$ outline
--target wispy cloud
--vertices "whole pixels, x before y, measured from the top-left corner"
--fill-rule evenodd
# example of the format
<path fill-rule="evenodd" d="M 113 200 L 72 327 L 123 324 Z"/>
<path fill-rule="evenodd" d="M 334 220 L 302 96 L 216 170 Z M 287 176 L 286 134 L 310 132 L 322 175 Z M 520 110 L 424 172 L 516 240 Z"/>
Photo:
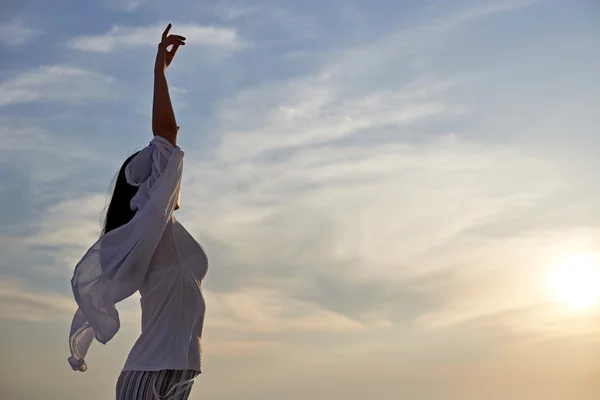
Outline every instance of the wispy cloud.
<path fill-rule="evenodd" d="M 211 276 L 225 290 L 235 290 L 241 282 L 261 287 L 282 286 L 292 297 L 316 303 L 340 315 L 371 325 L 398 324 L 440 311 L 438 307 L 449 300 L 440 288 L 454 274 L 472 273 L 485 261 L 486 268 L 501 267 L 488 257 L 501 249 L 480 243 L 474 251 L 469 232 L 544 202 L 561 188 L 557 162 L 514 146 L 488 146 L 432 123 L 436 118 L 461 117 L 462 108 L 447 92 L 473 85 L 467 80 L 450 78 L 386 80 L 387 89 L 372 89 L 380 84 L 373 78 L 381 66 L 374 64 L 355 75 L 324 74 L 330 63 L 312 77 L 249 89 L 220 104 L 222 128 L 215 163 L 209 164 L 189 160 L 183 210 L 190 228 L 219 243 L 236 243 L 217 249 L 221 260 L 237 273 Z M 414 134 L 427 121 L 432 132 L 426 137 Z M 415 291 L 414 279 L 430 276 L 426 284 Z M 516 306 L 527 305 L 532 297 L 515 297 Z M 339 71 L 345 71 L 338 60 L 351 63 L 352 58 L 335 58 Z M 518 241 L 514 248 L 521 248 L 526 241 Z M 516 271 L 505 275 L 514 280 Z M 491 310 L 501 306 L 496 299 Z M 465 313 L 478 312 L 470 306 Z M 350 79 L 355 87 L 348 89 Z"/>
<path fill-rule="evenodd" d="M 90 179 L 90 168 L 102 166 L 111 161 L 107 157 L 100 154 L 80 137 L 67 135 L 61 136 L 26 119 L 0 118 L 0 138 L 2 142 L 0 149 L 0 159 L 10 165 L 11 171 L 24 176 L 31 185 L 27 187 L 30 191 L 27 201 L 34 203 L 49 201 L 48 195 L 56 201 L 56 187 L 62 187 L 60 198 L 72 188 L 69 183 L 77 173 L 81 173 L 85 170 L 88 174 L 86 179 Z M 13 184 L 12 188 L 16 189 L 19 185 L 15 186 L 13 181 L 7 179 L 6 184 Z M 68 168 L 72 165 L 79 165 L 78 169 Z M 11 199 L 7 194 L 6 200 Z"/>
<path fill-rule="evenodd" d="M 83 101 L 100 99 L 110 97 L 111 91 L 111 85 L 115 78 L 88 70 L 59 65 L 54 66 L 42 66 L 22 73 L 0 84 L 0 106 L 41 101 L 61 101 L 73 104 Z"/>
<path fill-rule="evenodd" d="M 249 88 L 222 102 L 219 108 L 219 143 L 213 164 L 195 162 L 187 171 L 189 182 L 183 195 L 183 212 L 191 220 L 188 225 L 219 243 L 237 243 L 218 250 L 228 254 L 222 261 L 239 271 L 240 281 L 266 287 L 278 283 L 296 298 L 317 302 L 332 311 L 359 321 L 396 324 L 425 315 L 434 315 L 443 301 L 450 301 L 439 287 L 448 275 L 473 273 L 485 259 L 486 267 L 503 268 L 488 257 L 499 249 L 479 243 L 475 252 L 468 232 L 533 208 L 562 189 L 558 162 L 517 146 L 488 146 L 436 122 L 467 118 L 469 106 L 453 98 L 452 93 L 473 88 L 480 76 L 433 76 L 405 67 L 424 44 L 413 40 L 413 31 L 404 31 L 370 44 L 333 55 L 311 76 Z M 424 27 L 431 39 L 442 39 L 448 30 L 475 19 L 528 5 L 532 2 L 517 2 L 504 6 L 494 3 Z M 432 277 L 417 295 L 403 284 L 419 277 Z M 516 308 L 547 298 L 546 294 L 515 297 Z M 223 279 L 223 289 L 232 290 L 237 286 L 235 277 L 213 276 L 213 282 Z M 344 279 L 329 279 L 329 270 L 343 265 Z M 393 303 L 400 299 L 410 301 L 411 313 Z M 527 240 L 519 237 L 514 248 L 521 248 Z M 399 44 L 409 51 L 393 52 Z M 518 272 L 512 271 L 506 274 L 513 280 Z M 405 74 L 390 73 L 404 67 Z M 464 313 L 477 313 L 472 305 Z M 495 299 L 490 311 L 501 305 Z M 268 239 L 269 251 L 261 250 Z M 385 287 L 393 282 L 397 291 Z M 192 182 L 202 182 L 201 189 Z"/>
<path fill-rule="evenodd" d="M 308 331 L 321 332 L 352 331 L 366 329 L 363 325 L 349 318 L 327 309 L 315 303 L 303 301 L 286 296 L 283 290 L 251 288 L 227 292 L 208 292 L 207 299 L 214 306 L 210 312 L 213 317 L 209 324 L 215 328 L 224 328 L 239 331 L 248 331 L 268 333 L 274 333 L 286 331 Z"/>
<path fill-rule="evenodd" d="M 416 72 L 418 68 L 408 68 L 405 76 L 397 74 L 397 70 L 406 70 L 422 51 L 433 43 L 441 40 L 462 25 L 496 14 L 507 12 L 534 4 L 536 0 L 517 0 L 505 2 L 488 2 L 477 6 L 446 14 L 426 23 L 400 30 L 374 42 L 330 55 L 315 73 L 303 78 L 263 85 L 239 93 L 222 104 L 220 111 L 222 145 L 220 149 L 223 158 L 251 157 L 274 151 L 318 144 L 352 137 L 362 132 L 379 129 L 406 129 L 415 123 L 464 112 L 463 106 L 458 104 L 449 105 L 437 100 L 447 91 L 476 78 L 475 76 L 432 79 L 427 72 Z"/>
<path fill-rule="evenodd" d="M 108 5 L 113 8 L 119 10 L 128 12 L 132 12 L 138 10 L 142 6 L 149 2 L 146 0 L 108 0 Z"/>
<path fill-rule="evenodd" d="M 186 184 L 183 200 L 188 227 L 215 243 L 238 243 L 234 248 L 224 247 L 216 256 L 239 272 L 214 276 L 218 289 L 213 295 L 225 315 L 248 306 L 244 313 L 257 317 L 253 323 L 234 313 L 218 323 L 245 329 L 269 330 L 303 326 L 324 330 L 359 330 L 364 320 L 384 326 L 427 313 L 439 299 L 425 287 L 423 294 L 407 296 L 416 308 L 411 314 L 392 304 L 397 297 L 385 284 L 392 282 L 407 291 L 403 281 L 446 271 L 462 259 L 453 253 L 442 255 L 433 251 L 454 244 L 456 254 L 462 246 L 461 235 L 510 211 L 524 209 L 552 195 L 556 189 L 556 168 L 549 161 L 510 146 L 490 148 L 438 127 L 432 136 L 415 142 L 413 132 L 422 123 L 459 115 L 465 110 L 462 104 L 448 100 L 448 92 L 469 84 L 463 77 L 440 77 L 435 79 L 416 73 L 382 76 L 381 72 L 392 70 L 411 58 L 411 52 L 374 58 L 379 62 L 356 62 L 375 54 L 388 54 L 390 43 L 403 35 L 395 36 L 330 57 L 310 76 L 258 86 L 240 92 L 218 105 L 219 139 L 213 162 L 187 161 Z M 106 196 L 102 193 L 60 202 L 47 209 L 28 243 L 62 248 L 55 256 L 56 265 L 70 265 L 97 234 L 98 216 Z M 116 51 L 120 36 L 128 47 L 155 44 L 148 33 L 160 34 L 161 26 L 141 28 L 114 28 L 107 35 L 75 39 L 71 45 L 92 51 Z M 275 310 L 264 314 L 274 299 L 297 311 L 313 304 L 304 314 L 288 318 Z M 323 269 L 344 264 L 344 280 L 331 281 Z M 493 7 L 458 18 L 456 23 L 511 8 Z M 362 302 L 353 304 L 353 293 L 380 290 L 381 296 L 361 294 Z M 286 289 L 288 296 L 266 290 L 276 282 Z M 242 293 L 236 279 L 245 280 L 251 294 Z M 391 216 L 402 223 L 384 229 Z M 238 36 L 234 34 L 215 41 L 235 42 Z M 23 87 L 32 86 L 36 79 L 21 79 Z M 266 238 L 272 243 L 268 251 L 263 251 Z M 374 272 L 367 286 L 359 284 Z M 323 291 L 335 291 L 336 297 L 324 295 Z M 194 34 L 202 36 L 207 32 L 201 29 Z M 526 167 L 528 175 L 518 174 Z"/>
<path fill-rule="evenodd" d="M 26 25 L 24 21 L 20 19 L 12 19 L 2 23 L 0 23 L 0 41 L 3 45 L 11 47 L 24 45 L 36 36 L 42 33 L 39 29 L 36 29 Z"/>
<path fill-rule="evenodd" d="M 257 3 L 250 4 L 240 1 L 220 1 L 215 7 L 215 15 L 225 20 L 234 20 L 248 15 L 253 14 L 260 10 L 260 8 Z"/>
<path fill-rule="evenodd" d="M 35 233 L 26 239 L 26 244 L 33 246 L 45 246 L 57 249 L 54 260 L 47 264 L 57 266 L 63 265 L 67 271 L 71 270 L 88 247 L 98 238 L 100 231 L 100 216 L 107 198 L 103 193 L 89 196 L 67 200 L 56 204 L 45 210 L 46 216 L 42 218 L 35 225 Z M 54 271 L 62 274 L 65 271 Z"/>
<path fill-rule="evenodd" d="M 428 29 L 443 30 L 450 29 L 461 24 L 480 19 L 488 18 L 496 15 L 514 11 L 531 6 L 539 2 L 541 0 L 485 0 L 469 8 L 457 9 L 453 7 L 454 11 L 442 11 L 442 15 L 432 21 L 432 23 L 424 27 Z M 438 9 L 444 7 L 432 7 L 429 11 L 439 11 Z"/>
<path fill-rule="evenodd" d="M 76 308 L 72 301 L 68 296 L 59 294 L 52 292 L 41 293 L 30 288 L 28 289 L 19 280 L 4 278 L 0 284 L 0 320 L 22 321 L 39 323 L 44 322 L 56 322 L 57 320 L 68 320 L 72 315 Z"/>
<path fill-rule="evenodd" d="M 188 46 L 207 46 L 172 73 L 173 95 L 185 98 L 187 110 L 174 98 L 182 127 L 179 141 L 186 152 L 182 206 L 176 215 L 206 249 L 212 265 L 203 287 L 207 302 L 206 328 L 203 338 L 211 380 L 201 388 L 208 397 L 262 399 L 270 397 L 298 400 L 306 396 L 301 383 L 312 381 L 315 398 L 404 397 L 415 399 L 479 400 L 482 392 L 471 389 L 474 375 L 488 390 L 488 397 L 508 398 L 587 399 L 595 390 L 575 394 L 555 390 L 560 380 L 571 389 L 598 369 L 591 358 L 586 366 L 578 355 L 598 350 L 598 310 L 586 310 L 576 314 L 557 303 L 543 280 L 559 253 L 582 247 L 590 253 L 598 252 L 600 192 L 593 185 L 598 162 L 590 150 L 589 161 L 578 146 L 597 147 L 581 130 L 593 132 L 592 92 L 583 90 L 592 82 L 597 61 L 586 28 L 571 29 L 578 13 L 554 14 L 569 7 L 555 2 L 516 0 L 429 2 L 437 7 L 389 3 L 384 11 L 375 4 L 328 4 L 318 8 L 292 1 L 191 3 L 186 0 L 176 4 L 174 19 L 185 20 L 191 8 L 203 24 L 188 24 Z M 123 55 L 119 50 L 153 50 L 164 25 L 140 21 L 157 20 L 153 3 L 128 16 L 127 26 L 115 18 L 98 21 L 101 31 L 81 31 L 61 56 L 65 64 L 88 72 L 30 69 L 1 84 L 9 104 L 37 101 L 33 107 L 2 107 L 1 113 L 24 114 L 0 120 L 0 172 L 9 178 L 0 183 L 5 224 L 0 224 L 0 319 L 15 332 L 32 332 L 24 322 L 41 324 L 40 337 L 60 344 L 75 305 L 66 287 L 74 264 L 98 235 L 108 185 L 126 152 L 148 141 L 148 118 L 127 115 L 137 104 L 119 96 L 90 115 L 64 95 L 48 96 L 55 88 L 71 90 L 65 80 L 93 90 L 77 104 L 99 99 L 118 88 L 148 102 L 151 89 L 126 65 L 110 65 L 112 82 L 102 64 L 87 71 L 84 63 Z M 138 297 L 118 305 L 126 324 L 109 349 L 95 352 L 94 398 L 108 398 L 115 372 L 140 330 Z M 41 390 L 27 384 L 31 365 L 26 360 L 2 374 L 13 398 L 71 398 L 75 392 L 54 383 L 64 381 L 49 373 Z M 37 353 L 36 341 L 15 334 L 2 351 L 8 354 Z M 39 345 L 43 370 L 61 356 L 60 346 Z M 244 46 L 244 57 L 223 59 L 218 65 L 204 62 L 206 52 L 228 54 Z M 559 55 L 579 70 L 577 76 L 566 74 L 551 62 Z M 233 364 L 243 384 L 229 390 Z M 568 131 L 571 139 L 560 149 L 553 140 Z M 35 203 L 24 213 L 14 211 L 29 200 Z M 290 359 L 295 360 L 293 373 L 281 372 Z M 540 14 L 518 9 L 539 4 Z M 564 365 L 545 368 L 557 359 L 568 359 Z M 65 114 L 40 117 L 48 109 Z M 532 18 L 538 32 L 529 36 Z M 360 359 L 364 368 L 356 370 L 354 360 Z M 82 126 L 90 129 L 77 140 Z M 254 45 L 242 46 L 246 36 Z"/>
<path fill-rule="evenodd" d="M 27 285 L 23 280 L 5 277 L 0 284 L 0 320 L 16 322 L 65 324 L 69 323 L 77 307 L 71 294 L 54 291 L 41 290 Z M 134 296 L 120 304 L 120 317 L 123 322 L 137 323 L 140 318 L 140 310 L 130 306 L 139 299 Z"/>
<path fill-rule="evenodd" d="M 84 51 L 106 53 L 136 47 L 154 46 L 158 43 L 161 34 L 167 24 L 162 22 L 154 25 L 142 27 L 131 27 L 115 26 L 108 32 L 102 35 L 84 36 L 77 36 L 69 42 L 69 47 Z M 186 45 L 215 47 L 228 50 L 232 50 L 242 47 L 242 42 L 235 29 L 201 25 L 197 24 L 183 24 L 174 23 L 177 33 L 187 37 Z"/>

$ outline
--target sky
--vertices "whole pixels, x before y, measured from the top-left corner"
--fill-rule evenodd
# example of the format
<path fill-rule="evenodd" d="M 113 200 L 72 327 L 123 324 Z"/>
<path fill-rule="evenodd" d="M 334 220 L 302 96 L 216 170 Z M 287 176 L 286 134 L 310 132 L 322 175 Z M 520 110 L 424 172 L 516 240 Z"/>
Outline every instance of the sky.
<path fill-rule="evenodd" d="M 74 265 L 99 235 L 101 220 L 115 174 L 125 158 L 151 141 L 152 66 L 161 31 L 172 21 L 172 32 L 188 37 L 167 73 L 180 131 L 178 142 L 186 154 L 179 220 L 207 250 L 211 265 L 203 285 L 207 302 L 202 372 L 189 399 L 500 400 L 597 400 L 600 395 L 600 186 L 597 178 L 600 116 L 600 6 L 593 0 L 333 0 L 329 1 L 257 0 L 192 1 L 120 0 L 4 0 L 0 6 L 0 350 L 0 392 L 5 399 L 113 399 L 117 376 L 140 329 L 139 295 L 120 303 L 122 330 L 106 345 L 94 343 L 87 357 L 88 372 L 76 374 L 67 364 L 69 324 L 76 307 L 69 287 Z"/>

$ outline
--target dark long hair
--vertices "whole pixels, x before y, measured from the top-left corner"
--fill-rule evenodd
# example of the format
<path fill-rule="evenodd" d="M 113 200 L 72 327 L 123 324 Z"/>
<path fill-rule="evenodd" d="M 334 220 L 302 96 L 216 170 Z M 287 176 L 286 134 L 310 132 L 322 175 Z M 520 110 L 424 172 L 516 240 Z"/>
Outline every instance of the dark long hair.
<path fill-rule="evenodd" d="M 135 212 L 130 209 L 130 201 L 137 192 L 138 188 L 127 183 L 125 175 L 125 170 L 130 161 L 139 153 L 137 152 L 132 155 L 124 162 L 119 171 L 109 205 L 106 214 L 102 234 L 107 233 L 121 226 L 126 224 L 132 219 L 135 214 Z"/>

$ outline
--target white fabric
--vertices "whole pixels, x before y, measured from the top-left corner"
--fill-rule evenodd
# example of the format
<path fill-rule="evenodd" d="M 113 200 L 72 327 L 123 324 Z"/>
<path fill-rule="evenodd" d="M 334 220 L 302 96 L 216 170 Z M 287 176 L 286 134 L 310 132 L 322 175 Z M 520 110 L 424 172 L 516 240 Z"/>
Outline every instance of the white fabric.
<path fill-rule="evenodd" d="M 208 260 L 202 248 L 173 216 L 173 210 L 179 199 L 184 151 L 157 135 L 150 144 L 131 160 L 125 171 L 128 183 L 139 188 L 131 203 L 131 209 L 137 212 L 129 223 L 105 234 L 89 249 L 77 265 L 71 282 L 74 295 L 79 307 L 73 319 L 70 336 L 71 355 L 69 362 L 74 370 L 85 371 L 87 367 L 84 359 L 93 339 L 106 344 L 120 328 L 119 315 L 114 305 L 138 291 L 141 295 L 142 333 L 130 353 L 123 370 L 152 371 L 167 369 L 200 371 L 200 339 L 204 321 L 205 305 L 200 284 L 207 272 Z"/>
<path fill-rule="evenodd" d="M 164 397 L 159 394 L 156 388 L 156 382 L 154 381 L 152 386 L 152 390 L 154 397 L 158 400 L 174 400 L 179 395 L 184 392 L 188 390 L 197 378 L 197 374 L 195 377 L 176 383 L 172 385 L 164 396 Z M 175 389 L 180 388 L 179 391 Z"/>

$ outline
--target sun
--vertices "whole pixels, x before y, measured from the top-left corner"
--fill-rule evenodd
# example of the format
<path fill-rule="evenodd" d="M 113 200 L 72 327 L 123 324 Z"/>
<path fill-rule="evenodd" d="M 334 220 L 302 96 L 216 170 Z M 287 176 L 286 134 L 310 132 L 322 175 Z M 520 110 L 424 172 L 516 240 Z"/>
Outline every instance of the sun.
<path fill-rule="evenodd" d="M 586 309 L 600 304 L 600 267 L 589 254 L 577 254 L 569 257 L 558 263 L 551 272 L 549 278 L 549 286 L 556 299 L 576 309 Z"/>

